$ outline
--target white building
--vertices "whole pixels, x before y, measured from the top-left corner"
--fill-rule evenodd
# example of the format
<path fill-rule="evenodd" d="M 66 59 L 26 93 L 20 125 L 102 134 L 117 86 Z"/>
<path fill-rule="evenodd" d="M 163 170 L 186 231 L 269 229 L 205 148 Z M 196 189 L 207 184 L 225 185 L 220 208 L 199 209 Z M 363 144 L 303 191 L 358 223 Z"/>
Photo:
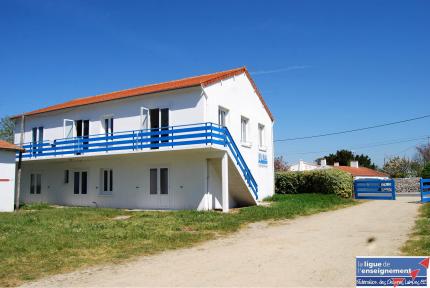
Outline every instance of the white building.
<path fill-rule="evenodd" d="M 324 159 L 322 159 L 320 164 L 314 163 L 304 162 L 306 161 L 301 160 L 297 163 L 289 167 L 289 171 L 297 172 L 308 171 L 323 169 L 327 169 L 332 168 L 326 164 L 326 160 Z"/>
<path fill-rule="evenodd" d="M 16 170 L 15 157 L 16 153 L 23 150 L 17 146 L 7 142 L 0 140 L 0 212 L 10 212 L 14 211 L 15 187 L 15 178 Z"/>
<path fill-rule="evenodd" d="M 226 211 L 232 207 L 257 204 L 259 200 L 274 194 L 273 137 L 273 117 L 245 67 L 237 69 L 156 84 L 79 99 L 37 110 L 14 117 L 16 125 L 15 143 L 19 143 L 21 122 L 24 118 L 24 135 L 26 152 L 23 156 L 21 195 L 21 202 L 44 202 L 66 205 L 152 209 L 196 209 L 201 210 L 222 209 Z"/>

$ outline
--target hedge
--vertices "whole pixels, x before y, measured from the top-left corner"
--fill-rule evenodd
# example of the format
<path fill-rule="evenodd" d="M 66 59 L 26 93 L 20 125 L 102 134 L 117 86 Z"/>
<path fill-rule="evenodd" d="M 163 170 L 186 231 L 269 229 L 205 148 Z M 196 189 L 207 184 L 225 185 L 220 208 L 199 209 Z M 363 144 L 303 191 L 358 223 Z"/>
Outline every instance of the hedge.
<path fill-rule="evenodd" d="M 426 165 L 425 166 L 421 174 L 422 178 L 429 179 L 430 179 L 430 163 L 429 163 Z"/>
<path fill-rule="evenodd" d="M 334 194 L 344 198 L 348 198 L 352 197 L 353 187 L 353 181 L 352 176 L 348 173 L 334 169 L 327 169 L 323 170 L 319 170 L 300 172 L 277 172 L 275 176 L 275 192 L 279 194 L 288 194 L 311 193 Z"/>

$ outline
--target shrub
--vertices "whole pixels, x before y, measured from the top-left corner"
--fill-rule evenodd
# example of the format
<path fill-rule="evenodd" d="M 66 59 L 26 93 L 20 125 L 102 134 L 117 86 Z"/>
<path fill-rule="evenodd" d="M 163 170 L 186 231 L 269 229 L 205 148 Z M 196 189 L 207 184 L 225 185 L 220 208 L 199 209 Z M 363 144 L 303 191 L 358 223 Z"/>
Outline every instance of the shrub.
<path fill-rule="evenodd" d="M 429 163 L 423 168 L 425 169 L 423 169 L 421 174 L 422 178 L 430 179 L 430 163 Z"/>
<path fill-rule="evenodd" d="M 276 173 L 275 184 L 275 192 L 281 194 L 315 193 L 330 194 L 335 194 L 344 198 L 349 198 L 352 196 L 353 186 L 352 176 L 348 173 L 333 169 L 327 169 L 323 170 L 319 170 L 300 172 L 284 172 Z"/>

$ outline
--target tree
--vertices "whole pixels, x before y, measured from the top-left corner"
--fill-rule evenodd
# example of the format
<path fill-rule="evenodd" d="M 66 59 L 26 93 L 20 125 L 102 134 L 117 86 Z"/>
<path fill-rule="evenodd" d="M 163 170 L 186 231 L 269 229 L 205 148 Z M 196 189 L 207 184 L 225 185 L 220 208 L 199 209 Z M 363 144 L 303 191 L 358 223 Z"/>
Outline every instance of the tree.
<path fill-rule="evenodd" d="M 5 117 L 0 120 L 0 140 L 9 141 L 7 142 L 13 143 L 14 141 L 14 134 L 15 124 L 9 117 Z"/>
<path fill-rule="evenodd" d="M 288 171 L 289 167 L 289 166 L 285 160 L 284 161 L 283 156 L 276 156 L 274 160 L 274 167 L 275 171 L 280 172 L 284 171 Z"/>
<path fill-rule="evenodd" d="M 344 149 L 343 150 L 339 150 L 334 154 L 330 154 L 321 158 L 317 159 L 316 162 L 318 162 L 322 159 L 326 159 L 328 165 L 335 165 L 333 164 L 337 162 L 342 166 L 349 166 L 351 161 L 357 161 L 359 162 L 359 166 L 374 169 L 376 168 L 376 165 L 372 162 L 370 157 L 366 155 L 362 154 L 360 155 L 356 155 L 351 151 Z"/>
<path fill-rule="evenodd" d="M 430 163 L 429 163 L 423 168 L 425 169 L 423 169 L 421 174 L 422 178 L 430 179 Z"/>
<path fill-rule="evenodd" d="M 414 165 L 416 165 L 416 161 L 411 160 L 405 157 L 402 157 L 396 156 L 391 158 L 384 164 L 383 171 L 391 176 L 391 177 L 396 178 L 401 178 L 414 177 L 418 176 L 417 173 L 418 172 L 414 169 Z"/>
<path fill-rule="evenodd" d="M 430 144 L 423 144 L 425 145 L 418 146 L 416 147 L 417 151 L 417 155 L 416 155 L 419 160 L 424 164 L 429 163 L 430 161 Z"/>

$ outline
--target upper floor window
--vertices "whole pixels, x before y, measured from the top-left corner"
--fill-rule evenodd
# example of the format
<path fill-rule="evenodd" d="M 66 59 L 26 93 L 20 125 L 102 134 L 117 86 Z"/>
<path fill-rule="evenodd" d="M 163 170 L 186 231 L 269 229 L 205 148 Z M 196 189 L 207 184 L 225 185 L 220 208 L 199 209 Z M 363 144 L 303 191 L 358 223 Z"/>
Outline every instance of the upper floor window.
<path fill-rule="evenodd" d="M 74 137 L 74 133 L 73 132 L 75 124 L 74 120 L 68 119 L 64 119 L 63 126 L 64 134 L 64 138 L 72 138 Z"/>
<path fill-rule="evenodd" d="M 106 116 L 102 118 L 102 123 L 103 133 L 104 133 L 106 137 L 111 136 L 113 136 L 114 128 L 114 118 L 111 116 Z"/>
<path fill-rule="evenodd" d="M 266 143 L 265 142 L 265 126 L 262 124 L 258 124 L 258 132 L 259 142 L 259 146 L 260 148 L 264 148 Z"/>
<path fill-rule="evenodd" d="M 249 133 L 248 129 L 249 119 L 244 117 L 241 117 L 241 142 L 244 143 L 248 143 L 249 141 Z"/>
<path fill-rule="evenodd" d="M 227 118 L 228 110 L 224 108 L 220 107 L 219 106 L 218 115 L 218 123 L 219 125 L 224 127 L 227 126 Z"/>
<path fill-rule="evenodd" d="M 34 127 L 33 129 L 32 127 L 32 132 L 33 154 L 41 154 L 42 152 L 43 146 L 37 145 L 43 143 L 43 136 L 44 128 L 42 127 Z"/>

